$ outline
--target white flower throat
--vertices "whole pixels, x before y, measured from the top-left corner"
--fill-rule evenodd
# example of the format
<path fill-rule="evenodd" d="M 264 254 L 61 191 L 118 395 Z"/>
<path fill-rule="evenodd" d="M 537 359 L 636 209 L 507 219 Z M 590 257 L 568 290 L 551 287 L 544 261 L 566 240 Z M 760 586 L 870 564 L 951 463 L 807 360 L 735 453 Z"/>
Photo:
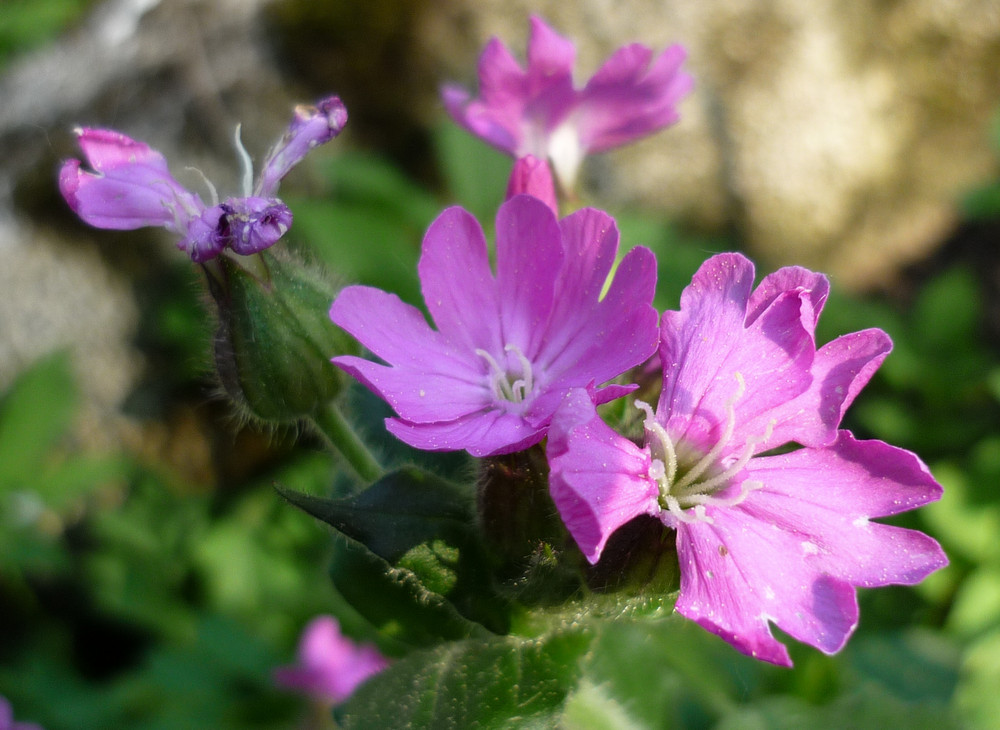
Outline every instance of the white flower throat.
<path fill-rule="evenodd" d="M 490 366 L 489 382 L 491 391 L 497 400 L 518 404 L 522 403 L 531 396 L 535 385 L 531 363 L 516 345 L 507 344 L 504 349 L 505 353 L 512 353 L 516 359 L 516 364 L 512 368 L 509 363 L 509 358 L 503 358 L 508 364 L 508 368 L 502 368 L 495 358 L 483 349 L 476 349 L 475 353 L 485 359 Z"/>
<path fill-rule="evenodd" d="M 719 461 L 734 433 L 736 422 L 735 405 L 745 392 L 745 381 L 740 373 L 735 374 L 740 387 L 727 404 L 725 426 L 714 446 L 704 455 L 681 442 L 676 445 L 666 430 L 656 419 L 650 404 L 637 400 L 634 405 L 646 413 L 644 424 L 647 445 L 650 449 L 652 460 L 648 473 L 649 477 L 659 484 L 659 505 L 684 523 L 700 521 L 712 523 L 712 519 L 706 513 L 706 506 L 730 507 L 742 502 L 750 492 L 761 488 L 765 485 L 757 480 L 743 480 L 738 494 L 728 497 L 715 496 L 717 492 L 725 490 L 756 453 L 756 447 L 770 438 L 775 422 L 769 422 L 766 431 L 760 438 L 749 440 L 735 461 L 725 466 Z"/>

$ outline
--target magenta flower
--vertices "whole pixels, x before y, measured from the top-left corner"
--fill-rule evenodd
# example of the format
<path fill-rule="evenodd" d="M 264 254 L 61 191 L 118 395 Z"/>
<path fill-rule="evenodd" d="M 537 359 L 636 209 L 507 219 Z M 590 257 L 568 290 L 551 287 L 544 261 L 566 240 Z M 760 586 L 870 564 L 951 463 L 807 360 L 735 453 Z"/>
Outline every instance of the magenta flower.
<path fill-rule="evenodd" d="M 251 189 L 252 175 L 249 155 L 239 146 L 245 167 L 243 195 L 218 202 L 214 188 L 209 185 L 214 204 L 206 206 L 197 194 L 190 192 L 172 177 L 164 157 L 157 151 L 116 131 L 86 128 L 77 130 L 81 148 L 92 170 L 82 169 L 80 160 L 70 159 L 63 164 L 59 179 L 61 193 L 75 213 L 86 222 L 98 228 L 124 230 L 146 227 L 162 227 L 180 236 L 177 246 L 198 263 L 215 257 L 227 248 L 240 255 L 257 253 L 276 243 L 291 226 L 292 214 L 282 201 L 275 197 L 280 180 L 313 148 L 337 136 L 347 121 L 346 109 L 337 97 L 329 97 L 314 107 L 298 106 L 291 124 L 283 137 L 268 156 L 256 186 Z"/>
<path fill-rule="evenodd" d="M 312 620 L 303 632 L 298 649 L 297 664 L 278 668 L 274 672 L 274 681 L 278 686 L 307 695 L 322 703 L 333 705 L 338 704 L 348 699 L 358 686 L 388 666 L 388 661 L 374 646 L 357 644 L 341 634 L 338 622 L 332 616 L 321 616 Z"/>
<path fill-rule="evenodd" d="M 626 144 L 678 121 L 677 102 L 692 89 L 693 79 L 679 69 L 687 53 L 679 45 L 671 46 L 654 59 L 651 49 L 637 43 L 619 48 L 580 90 L 573 84 L 574 44 L 553 31 L 542 19 L 532 16 L 525 70 L 502 42 L 494 37 L 487 45 L 478 62 L 480 97 L 474 98 L 460 86 L 448 85 L 441 90 L 445 106 L 457 123 L 500 150 L 518 158 L 528 155 L 551 161 L 564 186 L 571 189 L 579 165 L 586 154 L 597 153 Z"/>
<path fill-rule="evenodd" d="M 34 723 L 15 722 L 12 709 L 5 697 L 0 696 L 0 730 L 41 730 L 41 726 Z"/>
<path fill-rule="evenodd" d="M 681 309 L 663 314 L 659 355 L 663 365 L 663 388 L 655 414 L 644 402 L 645 443 L 641 448 L 613 431 L 599 418 L 585 391 L 570 392 L 551 425 L 548 444 L 551 494 L 569 530 L 590 562 L 597 562 L 611 532 L 638 515 L 653 515 L 675 530 L 682 582 L 675 609 L 748 654 L 776 664 L 791 665 L 786 648 L 772 636 L 768 622 L 829 654 L 840 650 L 859 622 L 855 588 L 916 583 L 948 562 L 937 542 L 920 532 L 871 522 L 939 499 L 942 490 L 916 455 L 878 441 L 860 441 L 838 427 L 843 413 L 892 348 L 888 336 L 877 328 L 845 335 L 816 350 L 813 330 L 829 289 L 825 277 L 797 267 L 778 270 L 752 291 L 754 265 L 736 253 L 708 259 L 682 294 Z M 777 456 L 761 454 L 792 442 L 803 447 Z"/>
<path fill-rule="evenodd" d="M 333 304 L 330 317 L 389 366 L 347 355 L 332 360 L 393 406 L 399 417 L 386 419 L 388 430 L 413 447 L 435 451 L 464 449 L 477 456 L 511 453 L 542 440 L 553 414 L 569 388 L 598 386 L 646 359 L 655 350 L 657 338 L 656 313 L 651 304 L 655 283 L 655 259 L 648 249 L 635 248 L 624 257 L 605 296 L 600 295 L 617 254 L 618 230 L 608 214 L 588 208 L 558 221 L 551 208 L 531 196 L 519 195 L 501 205 L 496 222 L 497 275 L 491 271 L 484 234 L 476 220 L 461 208 L 446 209 L 430 227 L 424 239 L 419 271 L 424 298 L 438 330 L 431 329 L 418 309 L 381 290 L 360 286 L 344 288 Z M 597 402 L 605 402 L 632 389 L 614 385 L 595 391 Z"/>

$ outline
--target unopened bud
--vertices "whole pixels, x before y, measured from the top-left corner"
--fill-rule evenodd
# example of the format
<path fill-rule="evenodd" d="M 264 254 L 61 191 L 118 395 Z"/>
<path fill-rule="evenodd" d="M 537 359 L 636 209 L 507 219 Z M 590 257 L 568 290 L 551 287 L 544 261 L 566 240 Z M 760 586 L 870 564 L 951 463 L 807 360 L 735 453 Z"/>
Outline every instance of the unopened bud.
<path fill-rule="evenodd" d="M 506 194 L 506 200 L 518 194 L 529 194 L 539 199 L 547 205 L 558 217 L 559 213 L 558 204 L 551 168 L 546 160 L 527 155 L 527 156 L 516 159 L 509 179 Z"/>
<path fill-rule="evenodd" d="M 330 321 L 326 313 L 339 288 L 320 266 L 305 262 L 285 249 L 271 249 L 255 257 L 239 258 L 221 255 L 216 273 L 209 276 L 211 292 L 218 307 L 218 330 L 215 343 L 215 360 L 222 386 L 244 414 L 271 423 L 289 422 L 308 416 L 340 393 L 347 377 L 330 363 L 330 356 L 357 353 L 357 344 Z M 259 271 L 252 271 L 245 266 L 253 262 L 259 263 Z"/>

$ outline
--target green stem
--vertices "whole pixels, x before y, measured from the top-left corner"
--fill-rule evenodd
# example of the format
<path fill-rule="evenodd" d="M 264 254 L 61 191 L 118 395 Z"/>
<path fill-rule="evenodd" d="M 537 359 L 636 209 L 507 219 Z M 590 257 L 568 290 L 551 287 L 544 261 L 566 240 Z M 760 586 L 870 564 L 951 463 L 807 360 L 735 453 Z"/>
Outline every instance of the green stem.
<path fill-rule="evenodd" d="M 363 482 L 372 483 L 383 475 L 384 470 L 336 405 L 331 402 L 320 408 L 313 418 L 313 422 L 320 433 L 324 435 L 331 444 L 350 466 Z"/>

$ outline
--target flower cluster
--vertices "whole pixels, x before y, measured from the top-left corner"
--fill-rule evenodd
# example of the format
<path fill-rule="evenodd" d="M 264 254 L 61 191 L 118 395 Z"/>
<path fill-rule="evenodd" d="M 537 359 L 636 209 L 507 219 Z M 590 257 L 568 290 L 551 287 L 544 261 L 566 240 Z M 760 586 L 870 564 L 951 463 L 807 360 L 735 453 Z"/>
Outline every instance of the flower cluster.
<path fill-rule="evenodd" d="M 189 191 L 173 178 L 163 155 L 145 144 L 113 130 L 87 128 L 77 129 L 80 145 L 92 170 L 83 169 L 79 160 L 72 159 L 65 162 L 59 175 L 59 186 L 63 196 L 74 212 L 86 222 L 98 228 L 124 230 L 146 227 L 162 227 L 181 237 L 176 245 L 198 263 L 214 258 L 227 249 L 242 256 L 257 253 L 275 244 L 291 227 L 292 213 L 276 195 L 279 181 L 313 148 L 336 137 L 347 122 L 346 110 L 338 97 L 330 97 L 313 106 L 296 107 L 292 122 L 284 135 L 267 156 L 260 176 L 255 185 L 249 156 L 236 139 L 244 166 L 242 195 L 219 201 L 215 188 L 208 183 L 212 204 L 207 206 L 196 193 Z"/>
<path fill-rule="evenodd" d="M 444 88 L 445 105 L 461 125 L 517 159 L 505 202 L 497 218 L 497 276 L 491 276 L 483 232 L 465 211 L 447 210 L 428 230 L 419 269 L 425 301 L 439 330 L 431 330 L 417 309 L 373 288 L 349 287 L 334 302 L 330 316 L 388 365 L 350 356 L 333 361 L 387 401 L 399 416 L 387 420 L 388 429 L 411 446 L 432 450 L 462 449 L 481 457 L 521 450 L 546 439 L 550 493 L 564 523 L 586 559 L 597 564 L 612 533 L 639 516 L 654 516 L 675 536 L 682 581 L 675 609 L 746 653 L 775 664 L 791 664 L 787 649 L 771 635 L 770 621 L 797 639 L 830 653 L 840 650 L 858 623 L 857 587 L 916 583 L 948 561 L 935 541 L 921 533 L 871 521 L 937 500 L 942 490 L 916 455 L 881 442 L 859 440 L 839 426 L 845 411 L 892 348 L 882 330 L 856 331 L 817 348 L 814 329 L 830 288 L 825 276 L 797 267 L 780 269 L 754 287 L 754 266 L 739 253 L 709 258 L 683 293 L 680 310 L 664 312 L 658 330 L 650 306 L 656 262 L 645 248 L 629 251 L 607 285 L 618 237 L 611 218 L 590 208 L 558 220 L 546 159 L 568 180 L 584 155 L 620 144 L 676 121 L 675 103 L 692 85 L 678 66 L 685 55 L 678 46 L 667 50 L 646 70 L 651 52 L 639 45 L 620 49 L 580 92 L 572 86 L 573 45 L 533 17 L 525 72 L 501 42 L 491 40 L 480 61 L 481 100 L 455 87 Z M 644 434 L 638 445 L 604 422 L 597 407 L 638 387 L 618 382 L 598 387 L 635 369 L 660 374 L 657 408 L 638 400 Z"/>
<path fill-rule="evenodd" d="M 674 541 L 681 576 L 675 609 L 748 655 L 790 666 L 788 650 L 771 634 L 771 624 L 826 653 L 838 652 L 858 624 L 856 588 L 915 583 L 948 562 L 937 542 L 919 532 L 872 521 L 937 500 L 942 490 L 918 456 L 880 441 L 860 440 L 840 426 L 846 410 L 892 349 L 888 336 L 877 328 L 848 334 L 818 347 L 814 330 L 830 289 L 826 277 L 799 267 L 782 268 L 756 283 L 753 263 L 738 253 L 716 255 L 704 263 L 683 293 L 678 311 L 655 311 L 656 259 L 649 249 L 634 246 L 619 259 L 619 230 L 609 214 L 588 207 L 561 218 L 552 169 L 567 193 L 585 155 L 625 144 L 678 121 L 677 104 L 693 84 L 680 67 L 686 53 L 676 45 L 657 56 L 637 43 L 617 50 L 581 90 L 572 83 L 575 48 L 538 18 L 532 18 L 526 69 L 494 38 L 479 59 L 480 98 L 452 85 L 443 90 L 445 107 L 462 126 L 515 158 L 506 197 L 495 219 L 495 261 L 480 223 L 461 207 L 448 208 L 428 227 L 417 267 L 427 314 L 388 292 L 365 286 L 345 287 L 333 300 L 328 317 L 378 358 L 359 357 L 342 347 L 331 361 L 393 407 L 385 428 L 408 445 L 430 451 L 466 451 L 476 457 L 499 457 L 532 448 L 549 463 L 539 478 L 578 549 L 573 567 L 600 563 L 611 535 L 640 518 Z M 279 182 L 311 148 L 336 136 L 347 120 L 340 99 L 331 98 L 299 111 L 252 186 L 248 157 L 243 195 L 207 205 L 173 179 L 161 154 L 117 132 L 89 128 L 78 133 L 91 170 L 70 159 L 60 173 L 61 192 L 79 217 L 101 228 L 166 227 L 196 263 L 224 253 L 252 254 L 272 246 L 291 225 L 291 212 L 275 195 Z M 312 382 L 298 353 L 322 349 L 315 337 L 272 338 L 301 300 L 332 328 L 307 281 L 276 267 L 267 287 L 284 283 L 299 295 L 275 297 L 263 324 L 240 319 L 255 298 L 226 295 L 223 322 L 230 332 L 240 391 L 255 378 L 272 381 L 254 401 L 258 409 L 296 418 L 339 394 L 339 388 L 307 388 L 291 410 L 283 403 L 296 384 Z M 355 646 L 341 636 L 335 620 L 325 616 L 309 626 L 302 641 L 298 666 L 279 669 L 276 681 L 335 704 L 386 663 L 374 649 Z M 610 425 L 600 407 L 623 397 L 633 417 Z M 634 399 L 638 381 L 653 378 L 655 405 Z M 253 276 L 230 275 L 233 292 Z"/>

